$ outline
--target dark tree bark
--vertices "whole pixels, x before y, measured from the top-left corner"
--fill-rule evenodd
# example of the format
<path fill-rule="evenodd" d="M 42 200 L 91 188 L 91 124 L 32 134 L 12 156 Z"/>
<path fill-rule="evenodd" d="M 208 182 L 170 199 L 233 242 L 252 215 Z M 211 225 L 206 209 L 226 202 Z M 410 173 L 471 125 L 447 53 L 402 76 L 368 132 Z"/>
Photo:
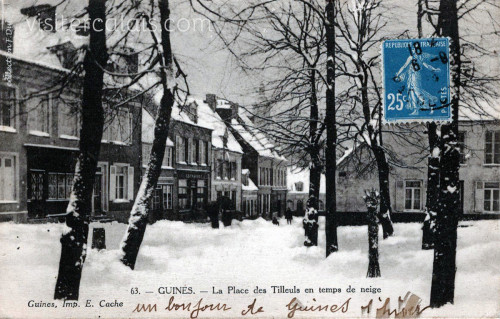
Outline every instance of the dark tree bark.
<path fill-rule="evenodd" d="M 439 157 L 432 156 L 432 152 L 428 159 L 428 169 L 427 176 L 428 180 L 426 194 L 426 216 L 423 224 L 422 249 L 434 249 L 434 244 L 435 220 L 436 218 L 437 204 L 439 200 L 439 164 L 440 166 Z M 439 151 L 439 146 L 435 145 L 431 150 L 435 148 Z M 431 123 L 434 127 L 435 131 L 435 123 Z M 431 138 L 429 134 L 429 141 Z"/>
<path fill-rule="evenodd" d="M 320 157 L 320 152 L 318 130 L 319 113 L 318 110 L 316 86 L 316 70 L 311 70 L 310 75 L 310 92 L 311 90 L 310 99 L 309 136 L 310 140 L 309 153 L 311 166 L 310 168 L 309 185 L 310 183 L 309 192 L 308 208 L 313 208 L 313 210 L 308 209 L 308 212 L 314 211 L 314 213 L 305 213 L 304 224 L 306 239 L 303 245 L 310 246 L 312 245 L 317 246 L 318 238 L 318 218 L 317 214 L 320 189 L 320 182 L 322 169 L 322 165 Z"/>
<path fill-rule="evenodd" d="M 427 125 L 427 129 L 429 148 L 428 168 L 427 175 L 428 180 L 426 194 L 426 216 L 422 228 L 423 232 L 422 237 L 422 249 L 433 249 L 434 243 L 435 219 L 439 193 L 439 138 L 437 132 L 437 126 L 435 122 L 432 122 Z M 423 38 L 422 21 L 425 14 L 424 9 L 424 0 L 418 0 L 417 21 L 418 38 Z"/>
<path fill-rule="evenodd" d="M 334 0 L 328 0 L 325 10 L 327 19 L 326 24 L 327 60 L 327 80 L 326 103 L 326 129 L 327 133 L 326 148 L 326 223 L 325 227 L 326 239 L 326 258 L 332 253 L 338 251 L 337 227 L 338 221 L 336 202 L 336 147 L 337 139 L 336 116 L 335 93 L 335 27 L 334 23 L 335 15 L 335 11 Z"/>
<path fill-rule="evenodd" d="M 460 98 L 460 85 L 461 69 L 457 0 L 441 0 L 438 26 L 441 35 L 450 38 L 450 60 L 452 79 L 452 99 L 450 104 L 452 111 L 452 124 L 442 126 L 441 135 L 440 186 L 440 196 L 437 210 L 434 249 L 434 257 L 430 304 L 433 307 L 439 307 L 454 301 L 456 262 L 457 229 L 459 213 L 459 152 L 457 143 L 458 131 L 458 106 Z"/>
<path fill-rule="evenodd" d="M 66 223 L 69 229 L 61 238 L 61 255 L 54 297 L 55 299 L 78 300 L 80 283 L 83 264 L 85 260 L 89 228 L 89 217 L 91 209 L 91 199 L 97 163 L 99 157 L 104 121 L 104 113 L 102 105 L 103 77 L 103 68 L 106 64 L 108 57 L 106 46 L 105 23 L 105 0 L 89 0 L 88 11 L 91 24 L 89 46 L 83 63 L 85 73 L 83 83 L 82 110 L 82 127 L 80 133 L 79 152 L 71 194 L 71 198 L 67 210 Z"/>
<path fill-rule="evenodd" d="M 154 138 L 147 170 L 145 176 L 142 181 L 133 206 L 125 239 L 121 247 L 123 255 L 121 259 L 122 263 L 132 269 L 134 269 L 139 250 L 145 233 L 149 211 L 149 202 L 161 172 L 161 166 L 165 151 L 169 128 L 171 113 L 174 100 L 172 71 L 173 65 L 173 59 L 171 47 L 169 26 L 170 12 L 168 0 L 159 0 L 160 20 L 160 25 L 162 26 L 161 37 L 161 44 L 163 52 L 160 58 L 162 69 L 162 78 L 163 94 L 155 122 Z"/>
<path fill-rule="evenodd" d="M 371 124 L 372 118 L 372 111 L 370 107 L 370 100 L 368 92 L 369 76 L 369 71 L 364 61 L 361 60 L 360 56 L 361 52 L 358 52 L 357 70 L 363 74 L 360 79 L 362 85 L 360 89 L 361 93 L 361 101 L 364 119 L 367 127 L 369 138 L 369 145 L 377 163 L 380 195 L 380 209 L 378 217 L 382 226 L 384 239 L 393 235 L 394 231 L 391 218 L 391 204 L 389 186 L 389 164 L 388 164 L 385 152 L 382 146 L 382 132 L 379 125 L 378 130 Z M 378 108 L 379 112 L 380 115 L 380 108 Z"/>
<path fill-rule="evenodd" d="M 388 237 L 393 235 L 394 230 L 391 218 L 391 212 L 392 214 L 391 206 L 389 186 L 389 167 L 384 150 L 377 144 L 374 145 L 372 140 L 372 150 L 374 154 L 377 164 L 378 168 L 379 184 L 380 194 L 380 209 L 378 217 L 382 226 L 384 239 Z"/>
<path fill-rule="evenodd" d="M 378 257 L 379 257 L 378 248 L 378 224 L 377 209 L 379 201 L 379 195 L 377 191 L 373 190 L 369 192 L 367 191 L 364 198 L 367 208 L 368 235 L 369 253 L 369 264 L 367 273 L 367 277 L 373 278 L 374 277 L 381 277 L 379 262 Z"/>

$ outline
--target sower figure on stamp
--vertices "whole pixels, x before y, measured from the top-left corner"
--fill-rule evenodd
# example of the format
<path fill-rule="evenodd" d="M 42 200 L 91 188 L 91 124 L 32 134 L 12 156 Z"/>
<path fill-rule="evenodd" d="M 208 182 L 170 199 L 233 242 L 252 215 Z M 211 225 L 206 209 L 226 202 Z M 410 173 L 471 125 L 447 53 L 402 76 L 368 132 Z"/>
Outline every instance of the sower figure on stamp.
<path fill-rule="evenodd" d="M 406 86 L 402 88 L 406 94 L 407 102 L 406 107 L 411 111 L 411 115 L 415 115 L 418 114 L 419 109 L 427 105 L 436 105 L 437 98 L 422 88 L 422 67 L 434 73 L 440 72 L 440 69 L 430 65 L 430 62 L 439 59 L 435 56 L 427 53 L 423 53 L 419 43 L 415 42 L 413 47 L 410 47 L 410 53 L 404 65 L 399 70 L 393 79 L 396 82 L 403 82 L 406 78 Z M 435 81 L 439 79 L 436 74 L 432 74 Z M 431 114 L 433 110 L 431 107 Z"/>

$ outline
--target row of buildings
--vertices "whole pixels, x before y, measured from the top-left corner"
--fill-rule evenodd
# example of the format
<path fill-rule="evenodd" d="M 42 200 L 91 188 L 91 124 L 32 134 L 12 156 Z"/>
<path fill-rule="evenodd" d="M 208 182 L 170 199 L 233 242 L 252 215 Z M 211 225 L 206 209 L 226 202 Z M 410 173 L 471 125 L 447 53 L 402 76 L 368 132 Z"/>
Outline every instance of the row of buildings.
<path fill-rule="evenodd" d="M 79 141 L 79 96 L 81 88 L 77 79 L 62 92 L 46 89 L 49 84 L 69 74 L 68 59 L 83 36 L 60 37 L 56 32 L 43 37 L 35 31 L 26 29 L 26 23 L 13 26 L 2 23 L 0 42 L 0 176 L 0 220 L 24 221 L 64 213 L 69 199 Z M 304 211 L 309 187 L 308 171 L 291 167 L 289 161 L 279 154 L 264 133 L 257 129 L 248 113 L 236 103 L 208 94 L 203 97 L 190 97 L 183 106 L 174 106 L 161 174 L 151 202 L 151 220 L 167 219 L 186 220 L 205 218 L 207 204 L 222 196 L 228 197 L 236 210 L 247 216 L 263 216 L 268 218 L 275 214 L 282 215 L 287 207 L 299 213 Z M 153 98 L 133 99 L 117 108 L 107 103 L 105 127 L 92 199 L 92 214 L 126 222 L 147 164 L 153 139 L 153 130 L 157 104 Z M 464 118 L 460 125 L 460 144 L 462 155 L 460 195 L 462 210 L 466 213 L 500 213 L 500 130 L 498 109 L 488 111 L 494 118 Z M 399 213 L 424 211 L 427 167 L 425 125 L 416 125 L 395 134 L 385 134 L 384 142 L 395 156 L 391 161 L 390 191 L 393 211 Z M 362 144 L 339 157 L 337 175 L 337 209 L 344 213 L 365 211 L 362 195 L 364 190 L 377 185 L 376 165 L 367 146 Z M 323 176 L 320 189 L 319 209 L 323 210 L 326 199 Z M 121 61 L 126 69 L 137 69 L 137 60 Z"/>

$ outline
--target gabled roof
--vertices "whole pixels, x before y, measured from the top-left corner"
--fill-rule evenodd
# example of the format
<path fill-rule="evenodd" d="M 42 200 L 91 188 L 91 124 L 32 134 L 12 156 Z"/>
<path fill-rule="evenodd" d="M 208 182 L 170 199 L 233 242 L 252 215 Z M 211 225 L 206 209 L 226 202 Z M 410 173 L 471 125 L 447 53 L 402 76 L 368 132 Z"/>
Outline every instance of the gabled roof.
<path fill-rule="evenodd" d="M 262 132 L 254 127 L 254 125 L 247 115 L 240 111 L 236 119 L 231 119 L 231 126 L 234 131 L 252 148 L 261 156 L 265 157 L 274 158 L 281 160 L 286 161 L 286 158 L 280 155 L 274 150 L 274 146 Z"/>
<path fill-rule="evenodd" d="M 188 97 L 186 102 L 187 104 L 196 103 L 197 109 L 197 122 L 195 123 L 188 115 L 186 110 L 177 104 L 174 105 L 171 114 L 171 118 L 179 122 L 212 130 L 211 141 L 213 147 L 221 149 L 224 149 L 223 137 L 226 133 L 228 138 L 226 148 L 229 151 L 237 153 L 243 153 L 241 146 L 233 135 L 230 130 L 226 130 L 226 126 L 218 114 L 210 108 L 210 106 L 201 99 L 196 97 Z M 143 122 L 142 127 L 143 141 L 147 143 L 151 143 L 153 139 L 154 123 L 154 119 L 152 114 L 153 110 L 143 108 Z M 155 96 L 155 103 L 159 103 L 158 95 L 161 99 L 161 93 Z"/>

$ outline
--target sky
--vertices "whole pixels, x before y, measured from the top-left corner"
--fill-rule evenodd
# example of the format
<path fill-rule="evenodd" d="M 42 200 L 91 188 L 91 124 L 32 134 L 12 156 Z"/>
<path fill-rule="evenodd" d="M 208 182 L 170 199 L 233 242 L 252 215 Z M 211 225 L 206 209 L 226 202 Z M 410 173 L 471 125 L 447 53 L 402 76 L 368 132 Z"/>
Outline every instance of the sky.
<path fill-rule="evenodd" d="M 173 0 L 171 4 L 172 20 L 174 25 L 172 35 L 172 45 L 174 53 L 188 77 L 191 94 L 200 97 L 204 97 L 206 93 L 214 93 L 221 97 L 232 100 L 244 105 L 252 105 L 258 98 L 258 88 L 266 79 L 275 77 L 280 75 L 264 71 L 251 73 L 243 71 L 234 55 L 227 49 L 211 26 L 206 21 L 193 27 L 186 29 L 188 25 L 193 26 L 195 22 L 200 23 L 200 19 L 207 19 L 201 15 L 195 13 L 189 2 L 184 0 Z M 460 21 L 461 34 L 473 43 L 498 52 L 500 48 L 499 34 L 492 35 L 500 26 L 491 24 L 493 20 L 500 21 L 500 9 L 489 6 L 487 11 L 483 10 L 476 10 L 474 15 Z M 384 31 L 388 37 L 393 37 L 406 31 L 409 37 L 416 37 L 416 0 L 407 1 L 395 0 L 383 0 L 382 4 L 385 17 L 388 24 Z M 19 13 L 19 9 L 35 4 L 57 3 L 61 0 L 2 0 L 2 16 L 8 20 L 21 21 L 27 19 Z M 23 37 L 23 42 L 17 44 L 19 51 L 26 55 L 34 55 L 37 50 L 43 49 L 52 42 L 31 42 L 26 40 L 21 29 L 16 33 Z M 500 60 L 497 57 L 479 60 L 491 76 L 500 74 Z M 83 7 L 85 1 L 66 0 L 70 3 L 60 11 L 75 13 Z M 241 1 L 221 1 L 206 2 L 217 9 L 219 4 L 241 7 L 245 2 Z M 116 4 L 121 0 L 108 0 L 108 4 Z M 236 50 L 245 44 L 237 43 Z M 147 38 L 143 33 L 140 40 Z M 473 3 L 481 0 L 472 0 Z M 39 36 L 33 36 L 39 40 Z M 431 31 L 427 28 L 426 33 Z"/>

